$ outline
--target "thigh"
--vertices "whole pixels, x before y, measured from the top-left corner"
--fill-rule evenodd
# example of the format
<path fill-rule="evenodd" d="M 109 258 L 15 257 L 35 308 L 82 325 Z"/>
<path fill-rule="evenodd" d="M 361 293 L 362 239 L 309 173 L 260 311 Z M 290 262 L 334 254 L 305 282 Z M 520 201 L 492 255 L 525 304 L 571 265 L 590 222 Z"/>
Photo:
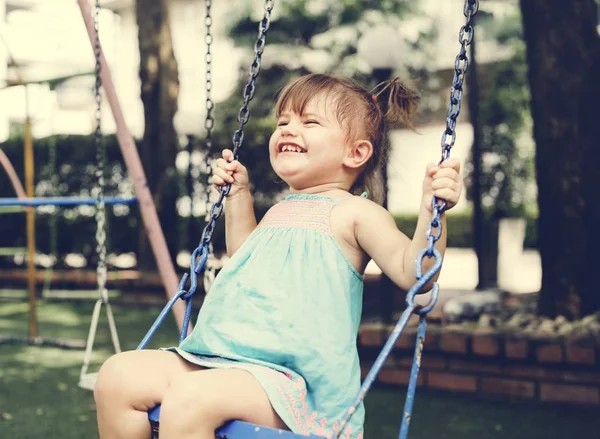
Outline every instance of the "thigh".
<path fill-rule="evenodd" d="M 177 418 L 184 418 L 188 422 L 207 423 L 212 424 L 215 428 L 230 420 L 239 420 L 270 427 L 283 429 L 287 428 L 283 422 L 272 407 L 266 392 L 258 381 L 251 373 L 241 369 L 231 368 L 224 369 L 207 369 L 189 372 L 176 378 L 169 389 L 163 402 L 162 413 L 170 412 L 177 413 Z"/>
<path fill-rule="evenodd" d="M 188 362 L 177 354 L 169 351 L 147 350 L 125 351 L 113 356 L 106 361 L 100 370 L 95 390 L 96 399 L 108 398 L 113 402 L 122 401 L 136 409 L 144 411 L 149 409 L 160 403 L 172 382 L 178 377 L 201 368 Z"/>

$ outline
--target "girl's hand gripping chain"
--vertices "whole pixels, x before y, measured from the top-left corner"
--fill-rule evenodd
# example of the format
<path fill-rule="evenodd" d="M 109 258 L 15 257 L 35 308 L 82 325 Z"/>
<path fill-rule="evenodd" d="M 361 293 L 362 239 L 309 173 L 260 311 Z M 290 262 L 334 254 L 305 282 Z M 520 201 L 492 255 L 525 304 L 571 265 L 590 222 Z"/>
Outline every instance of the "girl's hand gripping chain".
<path fill-rule="evenodd" d="M 463 187 L 463 181 L 460 175 L 460 162 L 456 159 L 447 159 L 438 165 L 433 163 L 428 165 L 423 183 L 423 207 L 430 212 L 432 211 L 432 200 L 433 196 L 446 201 L 446 210 L 450 209 L 458 203 Z"/>
<path fill-rule="evenodd" d="M 241 193 L 249 191 L 249 178 L 247 169 L 238 161 L 234 159 L 232 150 L 226 149 L 222 151 L 222 158 L 217 160 L 211 182 L 219 189 L 230 183 L 231 188 L 227 198 L 231 198 Z"/>

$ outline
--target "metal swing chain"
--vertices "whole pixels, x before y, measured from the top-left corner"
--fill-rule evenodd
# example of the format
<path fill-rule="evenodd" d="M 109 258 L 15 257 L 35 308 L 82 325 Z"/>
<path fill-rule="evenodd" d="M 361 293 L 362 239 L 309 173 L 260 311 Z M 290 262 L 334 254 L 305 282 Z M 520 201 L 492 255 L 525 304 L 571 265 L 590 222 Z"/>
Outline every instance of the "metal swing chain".
<path fill-rule="evenodd" d="M 213 40 L 211 29 L 212 23 L 211 9 L 212 5 L 212 0 L 205 0 L 206 7 L 205 26 L 206 30 L 205 39 L 206 49 L 205 58 L 206 72 L 205 77 L 206 105 L 206 117 L 204 125 L 206 132 L 206 153 L 204 159 L 206 173 L 209 177 L 212 173 L 212 166 L 210 153 L 212 152 L 212 131 L 214 127 L 214 119 L 213 115 L 214 103 L 211 96 L 212 86 L 212 56 L 211 47 Z M 211 205 L 210 201 L 211 187 L 207 182 L 206 189 L 206 206 L 207 214 L 210 210 Z"/>
<path fill-rule="evenodd" d="M 191 256 L 189 273 L 185 273 L 180 280 L 177 293 L 169 301 L 139 344 L 137 349 L 144 349 L 160 326 L 168 313 L 172 308 L 177 300 L 182 299 L 187 302 L 185 314 L 180 337 L 180 342 L 185 339 L 191 316 L 191 300 L 189 300 L 196 291 L 198 282 L 197 276 L 204 269 L 209 255 L 211 240 L 216 226 L 216 222 L 220 217 L 224 209 L 223 201 L 229 192 L 231 185 L 229 184 L 220 193 L 217 201 L 211 206 L 209 219 L 204 229 L 198 246 L 194 251 Z M 249 109 L 249 104 L 255 93 L 256 81 L 260 71 L 262 55 L 265 48 L 266 38 L 271 22 L 271 14 L 275 0 L 265 0 L 264 9 L 264 16 L 259 25 L 258 36 L 254 46 L 255 58 L 249 69 L 249 79 L 243 91 L 243 104 L 238 115 L 239 128 L 235 131 L 232 139 L 234 147 L 233 152 L 235 158 L 237 159 L 239 149 L 242 145 L 243 139 L 243 127 L 248 122 L 250 114 Z"/>
<path fill-rule="evenodd" d="M 449 157 L 456 140 L 456 131 L 457 120 L 460 113 L 465 79 L 469 64 L 467 53 L 467 48 L 471 43 L 474 34 L 473 19 L 479 9 L 479 0 L 465 0 L 464 13 L 466 21 L 459 31 L 459 37 L 460 49 L 458 54 L 455 58 L 453 84 L 450 91 L 450 96 L 446 121 L 446 128 L 443 133 L 441 139 L 441 163 Z M 426 232 L 429 245 L 426 252 L 428 257 L 432 257 L 435 243 L 438 241 L 442 231 L 441 228 L 440 217 L 446 206 L 445 202 L 434 197 L 432 203 L 432 220 Z M 438 230 L 434 233 L 433 231 L 434 227 Z"/>
<path fill-rule="evenodd" d="M 436 304 L 439 292 L 439 287 L 437 283 L 433 284 L 429 303 L 423 307 L 416 305 L 414 301 L 415 297 L 435 275 L 441 269 L 442 261 L 441 253 L 435 248 L 435 243 L 439 240 L 442 231 L 440 218 L 446 206 L 446 202 L 433 197 L 432 204 L 432 218 L 426 233 L 428 244 L 418 255 L 416 261 L 416 283 L 407 293 L 406 299 L 407 307 L 396 324 L 366 377 L 357 396 L 334 433 L 333 437 L 338 438 L 352 416 L 366 395 L 413 313 L 417 313 L 419 317 L 417 339 L 409 381 L 399 438 L 406 439 L 408 434 L 421 359 L 426 330 L 426 315 Z M 464 81 L 468 67 L 467 46 L 471 43 L 474 34 L 473 17 L 477 14 L 479 7 L 479 0 L 465 0 L 464 11 L 466 21 L 459 31 L 460 50 L 455 59 L 455 72 L 451 89 L 447 120 L 447 125 L 442 137 L 442 157 L 440 163 L 448 158 L 456 139 L 456 122 L 460 112 Z M 435 259 L 435 264 L 424 273 L 424 261 L 427 257 Z"/>
<path fill-rule="evenodd" d="M 211 31 L 211 27 L 213 22 L 211 12 L 212 4 L 212 0 L 205 0 L 205 7 L 206 11 L 205 20 L 205 43 L 206 47 L 205 60 L 206 71 L 205 76 L 206 110 L 207 111 L 204 125 L 206 130 L 204 163 L 206 176 L 205 187 L 205 208 L 206 212 L 205 219 L 207 225 L 211 219 L 211 198 L 212 186 L 210 181 L 213 169 L 212 166 L 212 131 L 214 127 L 214 119 L 213 115 L 214 105 L 211 94 L 212 90 L 212 57 L 211 46 L 213 42 L 213 36 Z M 208 257 L 206 267 L 204 271 L 204 290 L 206 294 L 214 281 L 216 268 L 214 265 L 213 245 L 211 240 L 208 245 Z"/>
<path fill-rule="evenodd" d="M 94 93 L 96 106 L 95 113 L 95 125 L 94 140 L 97 166 L 95 174 L 96 178 L 96 212 L 95 216 L 96 222 L 96 252 L 98 256 L 97 269 L 97 286 L 99 297 L 94 306 L 84 355 L 84 359 L 80 374 L 79 386 L 92 391 L 95 384 L 95 374 L 88 374 L 88 370 L 96 335 L 102 305 L 105 305 L 111 338 L 115 353 L 121 352 L 120 344 L 113 314 L 110 305 L 106 288 L 107 276 L 106 247 L 106 209 L 104 196 L 105 178 L 105 162 L 106 148 L 102 138 L 101 121 L 101 105 L 102 101 L 101 94 L 101 49 L 99 35 L 100 0 L 95 0 L 93 17 L 95 37 L 94 46 L 95 62 L 95 84 Z"/>
<path fill-rule="evenodd" d="M 265 0 L 264 13 L 263 18 L 259 24 L 259 34 L 254 46 L 255 58 L 249 69 L 249 79 L 243 91 L 243 104 L 239 112 L 238 117 L 239 125 L 232 138 L 234 159 L 238 158 L 239 150 L 242 145 L 244 137 L 243 129 L 249 119 L 250 115 L 249 104 L 254 95 L 256 87 L 256 80 L 260 72 L 262 55 L 265 48 L 267 33 L 270 27 L 271 19 L 271 13 L 274 6 L 274 0 Z M 217 221 L 220 217 L 224 209 L 223 201 L 229 192 L 231 186 L 229 183 L 220 194 L 218 199 L 212 206 L 210 210 L 210 219 L 205 226 L 199 247 L 195 253 L 196 257 L 192 256 L 194 266 L 195 260 L 199 255 L 198 250 L 202 248 L 208 249 L 208 246 L 211 241 Z"/>
<path fill-rule="evenodd" d="M 56 259 L 46 268 L 44 277 L 43 292 L 46 293 L 50 291 L 52 280 L 52 274 L 59 262 L 58 249 L 58 233 L 57 233 L 59 209 L 49 216 L 49 242 L 50 240 L 49 250 L 50 254 Z M 56 138 L 50 140 L 48 162 L 48 166 L 52 173 L 50 181 L 51 181 L 51 196 L 58 196 L 59 172 L 57 168 L 57 153 Z"/>
<path fill-rule="evenodd" d="M 106 147 L 102 137 L 101 120 L 102 115 L 101 110 L 102 99 L 101 94 L 102 81 L 101 76 L 101 57 L 102 53 L 99 35 L 99 28 L 100 0 L 96 0 L 94 12 L 94 23 L 95 39 L 94 43 L 95 61 L 95 88 L 94 92 L 96 104 L 95 120 L 96 124 L 94 138 L 97 166 L 96 170 L 97 184 L 96 236 L 98 261 L 97 266 L 97 283 L 100 296 L 95 305 L 86 349 L 84 368 L 87 369 L 89 358 L 94 341 L 101 305 L 105 306 L 112 344 L 116 353 L 121 352 L 120 343 L 113 313 L 109 300 L 106 285 L 107 279 L 106 219 L 105 189 Z"/>
<path fill-rule="evenodd" d="M 96 191 L 97 204 L 96 215 L 97 228 L 96 231 L 96 249 L 98 257 L 97 268 L 97 283 L 99 292 L 103 301 L 107 302 L 107 292 L 106 288 L 107 274 L 106 251 L 106 212 L 104 196 L 105 178 L 105 146 L 102 138 L 101 119 L 101 80 L 100 73 L 101 65 L 100 61 L 101 51 L 99 36 L 99 21 L 100 1 L 96 0 L 94 11 L 94 22 L 95 40 L 94 44 L 95 60 L 95 86 L 94 90 L 96 107 L 95 112 L 95 126 L 94 141 L 96 153 L 96 160 L 97 164 L 96 173 L 97 186 Z"/>

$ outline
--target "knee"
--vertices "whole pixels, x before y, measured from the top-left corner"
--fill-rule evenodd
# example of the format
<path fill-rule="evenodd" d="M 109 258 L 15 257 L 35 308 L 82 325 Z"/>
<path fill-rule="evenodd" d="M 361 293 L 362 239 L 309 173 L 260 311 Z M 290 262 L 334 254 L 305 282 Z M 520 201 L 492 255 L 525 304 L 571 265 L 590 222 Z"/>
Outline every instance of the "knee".
<path fill-rule="evenodd" d="M 94 400 L 98 403 L 108 399 L 113 399 L 125 390 L 124 385 L 128 380 L 130 365 L 128 359 L 130 352 L 122 352 L 111 357 L 104 363 L 100 369 L 94 389 Z"/>
<path fill-rule="evenodd" d="M 189 428 L 195 425 L 199 428 L 210 428 L 215 429 L 221 425 L 224 421 L 219 413 L 214 408 L 214 400 L 212 400 L 206 389 L 199 388 L 195 383 L 191 386 L 185 375 L 174 380 L 165 394 L 161 406 L 161 422 L 166 421 L 179 424 L 179 428 Z"/>

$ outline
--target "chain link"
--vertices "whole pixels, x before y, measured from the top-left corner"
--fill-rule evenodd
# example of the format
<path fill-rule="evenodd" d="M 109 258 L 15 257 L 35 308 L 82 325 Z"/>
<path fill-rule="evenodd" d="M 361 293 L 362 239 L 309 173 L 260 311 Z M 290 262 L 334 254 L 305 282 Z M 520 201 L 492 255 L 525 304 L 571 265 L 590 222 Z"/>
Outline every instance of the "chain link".
<path fill-rule="evenodd" d="M 96 189 L 97 207 L 96 212 L 96 221 L 97 225 L 96 234 L 96 249 L 98 257 L 97 268 L 97 280 L 98 290 L 102 298 L 105 302 L 109 299 L 106 287 L 107 275 L 106 248 L 106 215 L 104 195 L 105 179 L 105 146 L 102 138 L 101 121 L 101 67 L 100 59 L 101 53 L 99 34 L 99 24 L 100 0 L 96 0 L 94 10 L 94 20 L 95 40 L 94 44 L 95 60 L 95 101 L 96 105 L 95 118 L 95 129 L 94 140 L 96 152 L 96 160 L 97 164 L 96 173 L 97 186 Z"/>
<path fill-rule="evenodd" d="M 211 31 L 212 21 L 211 9 L 212 5 L 212 0 L 206 0 L 205 5 L 206 9 L 205 26 L 206 31 L 205 36 L 206 51 L 205 56 L 206 73 L 205 75 L 206 109 L 205 130 L 206 130 L 204 163 L 207 179 L 205 187 L 206 197 L 206 219 L 208 222 L 211 203 L 210 202 L 211 188 L 210 179 L 213 171 L 211 158 L 212 148 L 212 131 L 214 127 L 214 118 L 213 116 L 214 104 L 211 93 L 212 89 L 212 56 L 211 47 L 213 40 L 213 36 Z"/>
<path fill-rule="evenodd" d="M 248 122 L 250 114 L 249 109 L 249 103 L 254 96 L 256 85 L 256 79 L 260 71 L 261 61 L 265 46 L 267 33 L 270 27 L 271 21 L 271 14 L 274 4 L 274 0 L 266 0 L 264 8 L 264 16 L 259 25 L 259 34 L 254 46 L 255 56 L 254 60 L 250 67 L 249 71 L 250 75 L 249 80 L 244 89 L 243 94 L 243 104 L 239 112 L 238 117 L 239 127 L 235 132 L 232 139 L 234 147 L 233 152 L 234 158 L 238 159 L 238 151 L 242 144 L 244 138 L 243 127 Z"/>
<path fill-rule="evenodd" d="M 469 66 L 469 61 L 467 55 L 467 48 L 471 43 L 473 36 L 473 18 L 477 14 L 479 7 L 479 0 L 465 0 L 464 13 L 466 17 L 466 21 L 459 31 L 459 37 L 460 49 L 458 54 L 455 59 L 454 67 L 455 71 L 453 79 L 453 84 L 450 93 L 450 98 L 448 108 L 448 115 L 446 121 L 446 128 L 443 133 L 441 141 L 442 153 L 441 162 L 448 158 L 456 139 L 456 122 L 461 110 L 461 106 L 465 76 Z"/>
<path fill-rule="evenodd" d="M 206 71 L 205 78 L 206 104 L 206 111 L 205 128 L 206 132 L 204 157 L 205 173 L 206 177 L 205 186 L 205 210 L 206 208 L 205 222 L 208 224 L 211 219 L 210 215 L 212 186 L 210 180 L 213 172 L 212 161 L 213 142 L 212 133 L 214 126 L 214 119 L 213 115 L 214 105 L 212 98 L 212 55 L 211 48 L 213 41 L 213 37 L 211 27 L 213 22 L 211 12 L 212 4 L 212 0 L 205 0 L 205 7 L 206 11 L 205 20 L 205 43 L 206 47 L 205 60 Z M 204 274 L 204 291 L 208 293 L 216 274 L 216 268 L 212 241 L 208 242 L 208 256 L 207 263 Z"/>
<path fill-rule="evenodd" d="M 265 0 L 264 12 L 264 16 L 259 25 L 259 30 L 257 40 L 254 47 L 255 57 L 249 70 L 249 79 L 243 91 L 243 103 L 238 115 L 238 119 L 239 125 L 232 138 L 234 159 L 238 159 L 239 150 L 242 145 L 244 137 L 243 128 L 248 121 L 250 115 L 249 104 L 254 95 L 257 77 L 260 71 L 261 61 L 265 46 L 267 33 L 270 27 L 271 19 L 271 13 L 274 6 L 274 0 Z M 213 235 L 217 220 L 219 219 L 224 209 L 223 202 L 229 191 L 232 185 L 228 184 L 220 193 L 218 200 L 212 206 L 209 213 L 210 217 L 204 229 L 200 244 L 207 251 Z"/>
<path fill-rule="evenodd" d="M 465 0 L 464 13 L 466 20 L 465 24 L 460 28 L 458 40 L 460 44 L 459 52 L 455 58 L 453 83 L 450 92 L 450 96 L 446 121 L 446 128 L 442 134 L 441 143 L 441 158 L 440 163 L 448 158 L 456 140 L 456 131 L 457 119 L 460 113 L 463 94 L 464 83 L 469 64 L 469 60 L 467 54 L 467 47 L 471 44 L 474 34 L 473 19 L 479 9 L 479 0 Z M 433 257 L 435 243 L 437 242 L 441 235 L 441 225 L 440 218 L 446 206 L 445 202 L 434 197 L 432 203 L 432 219 L 426 233 L 428 243 L 428 247 L 424 257 Z"/>

